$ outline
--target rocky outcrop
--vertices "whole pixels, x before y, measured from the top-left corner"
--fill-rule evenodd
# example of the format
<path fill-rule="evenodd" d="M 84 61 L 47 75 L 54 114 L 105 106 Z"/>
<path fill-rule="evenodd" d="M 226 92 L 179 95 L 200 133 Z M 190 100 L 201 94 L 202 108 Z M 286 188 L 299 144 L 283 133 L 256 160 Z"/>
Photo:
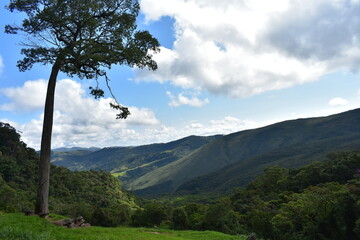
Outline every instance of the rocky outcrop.
<path fill-rule="evenodd" d="M 85 222 L 84 218 L 80 216 L 72 219 L 65 219 L 54 221 L 52 221 L 53 224 L 59 226 L 63 226 L 69 228 L 89 227 L 92 226 L 88 223 L 85 223 Z"/>

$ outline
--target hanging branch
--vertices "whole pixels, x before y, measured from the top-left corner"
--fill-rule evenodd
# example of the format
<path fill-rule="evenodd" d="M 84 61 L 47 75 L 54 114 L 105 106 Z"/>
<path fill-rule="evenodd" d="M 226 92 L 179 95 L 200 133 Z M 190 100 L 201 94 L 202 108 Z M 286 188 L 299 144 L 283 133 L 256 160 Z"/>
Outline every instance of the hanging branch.
<path fill-rule="evenodd" d="M 95 97 L 95 99 L 100 99 L 98 98 L 104 97 L 104 92 L 103 90 L 99 88 L 98 76 L 104 76 L 105 78 L 106 84 L 111 96 L 113 100 L 114 101 L 109 103 L 111 108 L 112 108 L 119 111 L 118 115 L 117 113 L 116 115 L 116 119 L 126 119 L 130 114 L 130 112 L 128 108 L 120 104 L 113 93 L 109 83 L 111 81 L 110 80 L 105 72 L 96 71 L 96 77 L 95 77 L 97 84 L 95 88 L 94 88 L 90 86 L 89 89 L 92 91 L 89 93 Z"/>
<path fill-rule="evenodd" d="M 130 113 L 129 109 L 127 107 L 120 105 L 113 93 L 111 88 L 109 84 L 110 79 L 107 76 L 105 72 L 105 78 L 107 87 L 112 97 L 114 102 L 112 103 L 110 103 L 110 107 L 114 109 L 119 110 L 120 113 L 116 114 L 116 119 L 126 119 Z"/>

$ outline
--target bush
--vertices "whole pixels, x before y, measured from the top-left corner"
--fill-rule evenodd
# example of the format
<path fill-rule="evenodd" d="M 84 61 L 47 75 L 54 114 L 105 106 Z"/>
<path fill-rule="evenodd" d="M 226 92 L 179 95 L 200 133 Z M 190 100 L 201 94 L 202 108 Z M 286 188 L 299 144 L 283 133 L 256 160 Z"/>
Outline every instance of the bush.
<path fill-rule="evenodd" d="M 231 203 L 228 198 L 226 198 L 221 200 L 215 204 L 210 206 L 205 216 L 204 223 L 206 229 L 212 230 L 219 231 L 229 234 L 237 234 L 243 232 L 243 228 L 240 223 L 241 221 L 241 217 L 239 213 L 233 210 Z"/>
<path fill-rule="evenodd" d="M 299 239 L 335 239 L 339 240 L 354 239 L 349 237 L 349 232 L 353 230 L 351 224 L 353 217 L 349 213 L 355 209 L 346 186 L 336 183 L 327 183 L 321 185 L 309 187 L 302 193 L 291 195 L 290 201 L 281 207 L 278 214 L 272 220 L 276 239 L 282 240 Z"/>
<path fill-rule="evenodd" d="M 4 184 L 0 186 L 0 210 L 7 212 L 20 212 L 22 209 L 20 204 L 21 202 L 19 198 L 19 194 L 12 188 L 6 184 Z"/>
<path fill-rule="evenodd" d="M 183 207 L 179 207 L 179 208 L 174 209 L 173 214 L 173 218 L 172 225 L 173 229 L 180 230 L 185 230 L 189 228 L 189 223 L 188 216 L 186 212 Z"/>
<path fill-rule="evenodd" d="M 118 206 L 114 206 L 107 208 L 99 208 L 95 210 L 92 216 L 90 223 L 93 225 L 109 227 L 115 227 L 129 222 L 130 220 L 130 208 L 126 205 L 116 205 Z"/>
<path fill-rule="evenodd" d="M 207 209 L 208 208 L 204 205 L 197 203 L 191 203 L 187 205 L 184 208 L 187 214 L 188 218 L 188 225 L 190 229 L 195 230 L 200 230 L 204 229 L 204 219 Z"/>

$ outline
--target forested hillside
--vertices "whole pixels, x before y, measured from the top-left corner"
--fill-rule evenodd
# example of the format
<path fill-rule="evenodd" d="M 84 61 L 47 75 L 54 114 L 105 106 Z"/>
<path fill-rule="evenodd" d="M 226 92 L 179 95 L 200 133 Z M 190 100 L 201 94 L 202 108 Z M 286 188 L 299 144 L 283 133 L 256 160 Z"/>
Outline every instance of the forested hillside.
<path fill-rule="evenodd" d="M 113 226 L 130 221 L 130 215 L 132 210 L 138 208 L 134 201 L 133 197 L 123 190 L 120 181 L 109 173 L 102 171 L 95 171 L 73 172 L 63 167 L 51 166 L 50 193 L 50 208 L 51 212 L 70 216 L 83 216 L 89 222 L 93 224 L 107 226 Z M 33 209 L 36 195 L 38 168 L 38 156 L 34 149 L 27 147 L 25 143 L 20 141 L 20 136 L 13 127 L 8 124 L 0 123 L 0 211 L 13 212 L 23 211 L 25 209 Z"/>
<path fill-rule="evenodd" d="M 171 163 L 183 157 L 204 145 L 221 136 L 221 134 L 209 137 L 191 136 L 167 143 L 153 144 L 134 147 L 116 147 L 106 148 L 96 151 L 93 149 L 69 149 L 74 151 L 69 151 L 64 149 L 59 151 L 54 151 L 52 155 L 52 161 L 54 165 L 67 167 L 72 170 L 104 170 L 109 172 L 118 177 L 125 185 L 130 182 L 153 170 Z"/>
<path fill-rule="evenodd" d="M 360 108 L 350 111 L 325 117 L 292 120 L 278 123 L 261 128 L 234 133 L 216 139 L 177 161 L 155 170 L 143 176 L 128 184 L 129 189 L 140 195 L 152 195 L 156 193 L 169 193 L 177 191 L 189 193 L 196 193 L 216 190 L 221 192 L 229 191 L 234 187 L 244 187 L 267 167 L 275 165 L 291 168 L 298 168 L 310 163 L 315 160 L 321 161 L 326 159 L 326 155 L 332 152 L 360 149 Z"/>
<path fill-rule="evenodd" d="M 153 202 L 143 206 L 143 210 L 138 210 L 135 214 L 133 224 L 137 226 L 146 226 L 156 220 L 156 223 L 167 222 L 175 229 L 185 229 L 200 230 L 209 229 L 234 234 L 241 234 L 254 232 L 263 239 L 284 240 L 360 240 L 360 152 L 341 152 L 327 156 L 327 160 L 320 162 L 316 162 L 299 169 L 289 169 L 276 166 L 270 167 L 243 189 L 236 190 L 228 197 L 224 197 L 213 203 L 198 203 L 193 202 L 181 205 L 171 209 L 167 201 Z"/>
<path fill-rule="evenodd" d="M 164 144 L 156 144 L 134 147 L 120 147 L 106 148 L 96 151 L 92 149 L 78 149 L 78 151 L 57 151 L 53 153 L 53 163 L 74 170 L 87 170 L 91 169 L 108 171 L 123 181 L 125 188 L 132 191 L 138 195 L 152 196 L 173 193 L 177 195 L 192 194 L 216 191 L 220 193 L 230 192 L 234 187 L 244 187 L 263 171 L 267 167 L 275 165 L 290 168 L 298 168 L 310 163 L 315 160 L 322 161 L 326 159 L 327 154 L 338 151 L 355 150 L 360 150 L 360 108 L 350 111 L 325 117 L 302 119 L 281 122 L 257 129 L 242 131 L 224 136 L 217 135 L 208 137 L 192 136 Z"/>

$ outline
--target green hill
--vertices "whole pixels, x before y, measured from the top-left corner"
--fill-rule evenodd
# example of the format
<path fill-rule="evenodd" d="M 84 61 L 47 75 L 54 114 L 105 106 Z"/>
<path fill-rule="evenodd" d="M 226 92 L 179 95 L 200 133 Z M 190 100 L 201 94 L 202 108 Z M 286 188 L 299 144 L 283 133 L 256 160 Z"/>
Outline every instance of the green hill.
<path fill-rule="evenodd" d="M 88 170 L 92 169 L 97 170 L 104 170 L 110 172 L 114 175 L 119 177 L 124 184 L 133 180 L 160 167 L 167 165 L 185 156 L 200 147 L 221 136 L 220 135 L 208 137 L 190 136 L 173 142 L 165 143 L 153 144 L 135 147 L 116 147 L 106 148 L 96 151 L 85 150 L 71 151 L 61 151 L 53 152 L 52 159 L 52 163 L 58 166 L 63 166 L 73 170 Z"/>
<path fill-rule="evenodd" d="M 288 168 L 296 168 L 301 167 L 314 161 L 322 161 L 326 159 L 326 155 L 333 152 L 360 149 L 360 134 L 356 134 L 348 137 L 339 137 L 321 141 L 307 143 L 300 145 L 287 147 L 283 149 L 276 149 L 272 151 L 257 155 L 242 161 L 231 164 L 219 170 L 206 175 L 201 176 L 197 178 L 184 183 L 177 189 L 177 192 L 183 194 L 193 194 L 201 192 L 212 192 L 214 191 L 225 192 L 229 191 L 235 187 L 242 187 L 246 185 L 257 176 L 262 173 L 265 168 L 276 165 Z"/>
<path fill-rule="evenodd" d="M 218 138 L 176 161 L 150 172 L 128 184 L 128 188 L 138 194 L 157 194 L 179 191 L 196 192 L 219 190 L 224 191 L 236 186 L 244 186 L 266 167 L 277 164 L 283 166 L 293 168 L 304 166 L 315 159 L 319 160 L 324 159 L 327 154 L 331 152 L 343 150 L 360 149 L 360 109 L 350 111 L 325 117 L 302 119 L 287 121 L 256 129 L 238 132 Z"/>
<path fill-rule="evenodd" d="M 244 186 L 257 176 L 265 168 L 276 164 L 287 168 L 297 168 L 305 165 L 315 160 L 323 160 L 329 152 L 360 149 L 360 108 L 350 111 L 325 117 L 292 120 L 282 122 L 256 129 L 243 131 L 223 136 L 202 137 L 192 136 L 168 143 L 156 144 L 134 147 L 120 147 L 106 148 L 96 151 L 81 149 L 69 152 L 54 152 L 52 160 L 54 164 L 74 170 L 87 170 L 91 169 L 107 171 L 120 178 L 124 183 L 124 187 L 140 195 L 152 195 L 177 192 L 178 193 L 192 193 L 213 191 L 228 192 L 231 188 Z"/>
<path fill-rule="evenodd" d="M 50 177 L 49 200 L 50 212 L 62 214 L 73 217 L 82 216 L 89 222 L 95 225 L 110 226 L 118 225 L 129 221 L 131 212 L 138 208 L 133 196 L 123 189 L 120 181 L 109 173 L 102 171 L 89 171 L 73 172 L 63 167 L 57 167 L 52 164 Z M 20 136 L 13 127 L 8 124 L 0 122 L 0 212 L 20 212 L 26 209 L 34 209 L 37 188 L 38 166 L 38 157 L 34 149 L 28 148 L 25 143 L 20 141 Z"/>

